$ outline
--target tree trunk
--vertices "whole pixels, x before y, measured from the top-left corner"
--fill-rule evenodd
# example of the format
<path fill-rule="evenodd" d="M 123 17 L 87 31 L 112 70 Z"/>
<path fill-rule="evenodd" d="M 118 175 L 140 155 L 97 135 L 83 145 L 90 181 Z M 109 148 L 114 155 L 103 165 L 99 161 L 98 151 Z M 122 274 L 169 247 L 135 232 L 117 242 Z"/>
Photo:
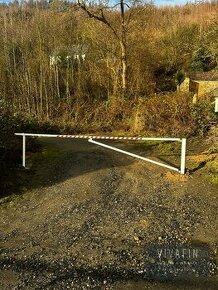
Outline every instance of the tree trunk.
<path fill-rule="evenodd" d="M 121 0 L 120 4 L 121 14 L 121 39 L 120 43 L 121 49 L 121 68 L 122 66 L 121 73 L 121 81 L 122 97 L 124 98 L 126 97 L 127 83 L 127 64 L 126 45 L 126 30 L 125 19 L 124 2 L 125 1 Z"/>
<path fill-rule="evenodd" d="M 121 97 L 125 98 L 126 97 L 127 87 L 127 63 L 126 42 L 126 31 L 125 10 L 125 4 L 124 0 L 120 0 L 119 4 L 120 8 L 121 28 L 121 36 L 120 33 L 115 29 L 114 29 L 110 22 L 107 20 L 102 9 L 101 8 L 99 14 L 98 11 L 94 12 L 93 12 L 86 6 L 85 1 L 82 1 L 78 0 L 78 4 L 87 14 L 90 18 L 93 18 L 103 23 L 112 31 L 115 37 L 119 42 L 121 50 Z"/>

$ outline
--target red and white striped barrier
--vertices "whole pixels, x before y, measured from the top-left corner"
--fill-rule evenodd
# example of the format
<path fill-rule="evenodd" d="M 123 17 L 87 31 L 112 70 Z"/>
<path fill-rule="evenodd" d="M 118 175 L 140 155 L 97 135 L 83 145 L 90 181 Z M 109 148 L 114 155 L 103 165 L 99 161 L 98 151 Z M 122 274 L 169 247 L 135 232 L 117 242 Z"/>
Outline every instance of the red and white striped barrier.
<path fill-rule="evenodd" d="M 186 173 L 185 172 L 185 167 L 186 145 L 186 138 L 163 138 L 159 137 L 155 138 L 151 137 L 127 137 L 107 136 L 103 136 L 81 135 L 66 135 L 46 134 L 42 134 L 20 133 L 15 133 L 16 134 L 14 135 L 23 136 L 23 160 L 22 164 L 24 168 L 25 166 L 25 162 L 26 140 L 26 136 L 35 137 L 59 138 L 80 139 L 86 139 L 90 142 L 97 145 L 128 155 L 148 162 L 176 171 L 182 174 Z M 92 139 L 105 140 L 112 140 L 141 141 L 174 141 L 181 142 L 181 159 L 180 168 L 173 167 L 169 165 L 140 156 L 120 149 L 95 141 Z"/>
<path fill-rule="evenodd" d="M 93 139 L 110 140 L 142 140 L 142 138 L 140 137 L 119 137 L 103 136 L 95 136 L 79 135 L 57 135 L 58 138 L 64 138 L 81 139 L 88 139 L 92 138 Z"/>
<path fill-rule="evenodd" d="M 141 141 L 145 140 L 158 141 L 177 141 L 181 142 L 182 139 L 180 138 L 174 138 L 150 137 L 127 137 L 109 136 L 104 136 L 86 135 L 65 135 L 49 134 L 45 134 L 19 133 L 15 133 L 15 135 L 21 136 L 40 137 L 66 138 L 77 139 L 91 139 L 118 140 L 126 140 Z"/>
<path fill-rule="evenodd" d="M 145 140 L 160 141 L 181 141 L 181 139 L 179 138 L 164 138 L 158 137 L 160 138 L 148 137 L 126 137 L 108 136 L 104 136 L 86 135 L 52 135 L 60 138 L 64 138 L 81 139 L 93 139 L 110 140 L 126 140 L 141 141 Z M 34 135 L 38 135 L 42 136 L 42 134 L 36 134 Z"/>

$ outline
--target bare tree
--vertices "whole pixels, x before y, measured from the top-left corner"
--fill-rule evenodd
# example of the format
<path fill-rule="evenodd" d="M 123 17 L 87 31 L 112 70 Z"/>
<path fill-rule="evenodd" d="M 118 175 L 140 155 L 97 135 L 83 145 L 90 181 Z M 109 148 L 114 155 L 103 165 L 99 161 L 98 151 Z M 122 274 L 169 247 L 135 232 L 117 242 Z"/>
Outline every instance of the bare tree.
<path fill-rule="evenodd" d="M 121 95 L 126 98 L 127 92 L 127 41 L 126 37 L 127 29 L 127 25 L 128 21 L 126 20 L 125 13 L 125 6 L 128 7 L 130 6 L 122 0 L 112 7 L 109 7 L 105 5 L 99 5 L 95 7 L 88 6 L 87 2 L 83 0 L 78 0 L 78 4 L 79 6 L 89 17 L 101 22 L 109 28 L 112 32 L 118 42 L 119 42 L 121 54 Z M 116 29 L 106 16 L 106 10 L 116 8 L 114 7 L 119 7 L 120 15 L 120 29 Z"/>

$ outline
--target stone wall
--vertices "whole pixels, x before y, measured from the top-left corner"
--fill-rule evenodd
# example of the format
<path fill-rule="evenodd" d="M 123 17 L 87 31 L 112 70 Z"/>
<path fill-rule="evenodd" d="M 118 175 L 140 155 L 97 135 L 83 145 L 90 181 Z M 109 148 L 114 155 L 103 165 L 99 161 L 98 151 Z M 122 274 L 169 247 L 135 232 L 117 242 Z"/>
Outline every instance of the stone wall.
<path fill-rule="evenodd" d="M 199 97 L 208 93 L 209 93 L 215 89 L 218 88 L 218 80 L 216 81 L 209 81 L 197 80 L 193 80 L 189 78 L 185 78 L 185 79 L 182 84 L 178 87 L 178 91 L 185 92 L 187 93 L 190 92 L 197 95 Z"/>
<path fill-rule="evenodd" d="M 217 88 L 218 88 L 218 81 L 198 81 L 199 85 L 198 94 L 198 96 L 201 96 L 208 93 Z"/>
<path fill-rule="evenodd" d="M 185 93 L 189 92 L 189 88 L 190 80 L 187 76 L 184 81 L 178 86 L 178 91 L 185 92 L 187 92 Z"/>

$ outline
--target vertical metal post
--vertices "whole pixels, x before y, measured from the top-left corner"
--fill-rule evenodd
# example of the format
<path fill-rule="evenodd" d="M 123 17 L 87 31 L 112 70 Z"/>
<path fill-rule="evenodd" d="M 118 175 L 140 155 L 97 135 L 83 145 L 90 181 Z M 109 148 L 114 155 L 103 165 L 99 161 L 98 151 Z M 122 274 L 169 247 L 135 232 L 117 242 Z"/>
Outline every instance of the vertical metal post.
<path fill-rule="evenodd" d="M 186 153 L 186 138 L 182 138 L 181 151 L 181 163 L 180 172 L 181 174 L 185 174 L 185 169 Z"/>
<path fill-rule="evenodd" d="M 23 152 L 22 161 L 22 165 L 25 169 L 25 162 L 26 164 L 25 160 L 26 146 L 26 137 L 27 136 L 23 135 Z"/>

